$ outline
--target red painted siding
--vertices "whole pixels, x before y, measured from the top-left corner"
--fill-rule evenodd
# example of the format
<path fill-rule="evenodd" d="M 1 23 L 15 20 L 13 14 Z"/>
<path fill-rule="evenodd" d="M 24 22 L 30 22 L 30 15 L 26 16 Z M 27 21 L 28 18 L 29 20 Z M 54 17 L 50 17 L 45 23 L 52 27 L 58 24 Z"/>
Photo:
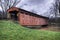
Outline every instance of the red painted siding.
<path fill-rule="evenodd" d="M 20 25 L 29 25 L 27 26 L 32 25 L 44 25 L 48 24 L 47 20 L 45 18 L 39 17 L 35 16 L 37 17 L 31 15 L 30 17 L 30 15 L 26 15 L 26 13 L 29 14 L 29 12 L 25 12 L 27 11 L 20 9 L 21 10 L 17 9 L 19 8 L 14 7 L 10 8 L 8 11 L 7 9 L 8 12 L 13 11 L 15 10 L 19 12 L 18 15 L 18 17 Z M 33 14 L 32 12 L 31 14 Z"/>
<path fill-rule="evenodd" d="M 48 24 L 47 20 L 43 18 L 40 18 L 28 15 L 20 13 L 19 16 L 19 23 L 22 25 L 43 25 Z"/>

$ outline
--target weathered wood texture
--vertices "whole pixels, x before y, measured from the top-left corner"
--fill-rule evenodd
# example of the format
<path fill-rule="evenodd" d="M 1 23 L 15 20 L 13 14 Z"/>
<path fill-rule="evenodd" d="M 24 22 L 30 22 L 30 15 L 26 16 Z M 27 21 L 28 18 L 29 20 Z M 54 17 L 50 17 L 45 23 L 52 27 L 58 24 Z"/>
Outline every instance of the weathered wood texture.
<path fill-rule="evenodd" d="M 47 19 L 43 17 L 40 17 L 40 15 L 35 14 L 22 9 L 16 8 L 17 7 L 14 7 L 10 8 L 8 11 L 7 9 L 8 13 L 12 14 L 11 13 L 11 11 L 17 11 L 18 13 L 17 14 L 20 25 L 24 25 L 31 26 L 40 25 L 38 26 L 43 25 L 47 25 L 48 23 Z"/>
<path fill-rule="evenodd" d="M 22 25 L 44 25 L 48 24 L 47 20 L 43 18 L 39 17 L 41 18 L 37 17 L 35 17 L 33 16 L 20 13 L 19 14 L 19 23 Z"/>

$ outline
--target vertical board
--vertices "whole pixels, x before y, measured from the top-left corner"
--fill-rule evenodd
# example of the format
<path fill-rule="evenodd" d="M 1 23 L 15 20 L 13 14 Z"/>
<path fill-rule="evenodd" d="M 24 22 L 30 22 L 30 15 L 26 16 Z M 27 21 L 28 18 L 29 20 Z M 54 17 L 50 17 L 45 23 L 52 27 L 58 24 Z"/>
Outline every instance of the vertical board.
<path fill-rule="evenodd" d="M 19 18 L 19 23 L 22 25 L 43 25 L 47 24 L 47 20 L 43 18 L 40 18 L 28 15 L 20 13 Z"/>

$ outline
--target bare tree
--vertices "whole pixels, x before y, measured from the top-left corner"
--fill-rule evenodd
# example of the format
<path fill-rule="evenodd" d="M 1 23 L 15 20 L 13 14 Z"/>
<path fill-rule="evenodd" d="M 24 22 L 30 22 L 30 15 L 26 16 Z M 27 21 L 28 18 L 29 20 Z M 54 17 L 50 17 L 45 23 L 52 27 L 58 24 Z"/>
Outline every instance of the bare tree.
<path fill-rule="evenodd" d="M 16 6 L 20 1 L 21 0 L 0 0 L 0 5 L 2 9 L 3 15 L 2 13 L 2 18 L 5 18 L 3 17 L 7 18 L 7 10 L 12 7 Z"/>
<path fill-rule="evenodd" d="M 50 11 L 49 10 L 50 15 L 49 16 L 51 16 L 52 19 L 51 19 L 50 23 L 52 23 L 56 25 L 57 27 L 58 25 L 58 20 L 57 22 L 58 18 L 59 16 L 60 18 L 59 7 L 59 0 L 55 0 L 55 1 L 51 8 L 49 9 Z M 52 13 L 53 15 L 52 17 L 51 15 Z M 52 21 L 54 22 L 51 22 Z"/>
<path fill-rule="evenodd" d="M 60 0 L 59 1 L 59 5 L 58 10 L 59 8 L 59 14 L 60 12 Z"/>
<path fill-rule="evenodd" d="M 59 8 L 59 0 L 56 0 L 56 9 L 55 16 L 56 20 L 55 18 L 56 26 L 58 26 L 58 18 L 60 17 Z"/>

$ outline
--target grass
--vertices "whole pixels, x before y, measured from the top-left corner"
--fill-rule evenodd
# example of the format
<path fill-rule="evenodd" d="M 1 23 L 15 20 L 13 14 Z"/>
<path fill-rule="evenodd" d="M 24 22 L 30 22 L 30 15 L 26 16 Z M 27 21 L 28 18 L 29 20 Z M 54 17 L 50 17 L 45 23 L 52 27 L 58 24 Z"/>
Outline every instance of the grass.
<path fill-rule="evenodd" d="M 15 23 L 11 21 L 6 21 L 0 20 L 0 40 L 60 40 L 60 32 L 56 32 L 50 31 L 39 30 L 31 29 L 23 27 L 18 24 Z"/>

